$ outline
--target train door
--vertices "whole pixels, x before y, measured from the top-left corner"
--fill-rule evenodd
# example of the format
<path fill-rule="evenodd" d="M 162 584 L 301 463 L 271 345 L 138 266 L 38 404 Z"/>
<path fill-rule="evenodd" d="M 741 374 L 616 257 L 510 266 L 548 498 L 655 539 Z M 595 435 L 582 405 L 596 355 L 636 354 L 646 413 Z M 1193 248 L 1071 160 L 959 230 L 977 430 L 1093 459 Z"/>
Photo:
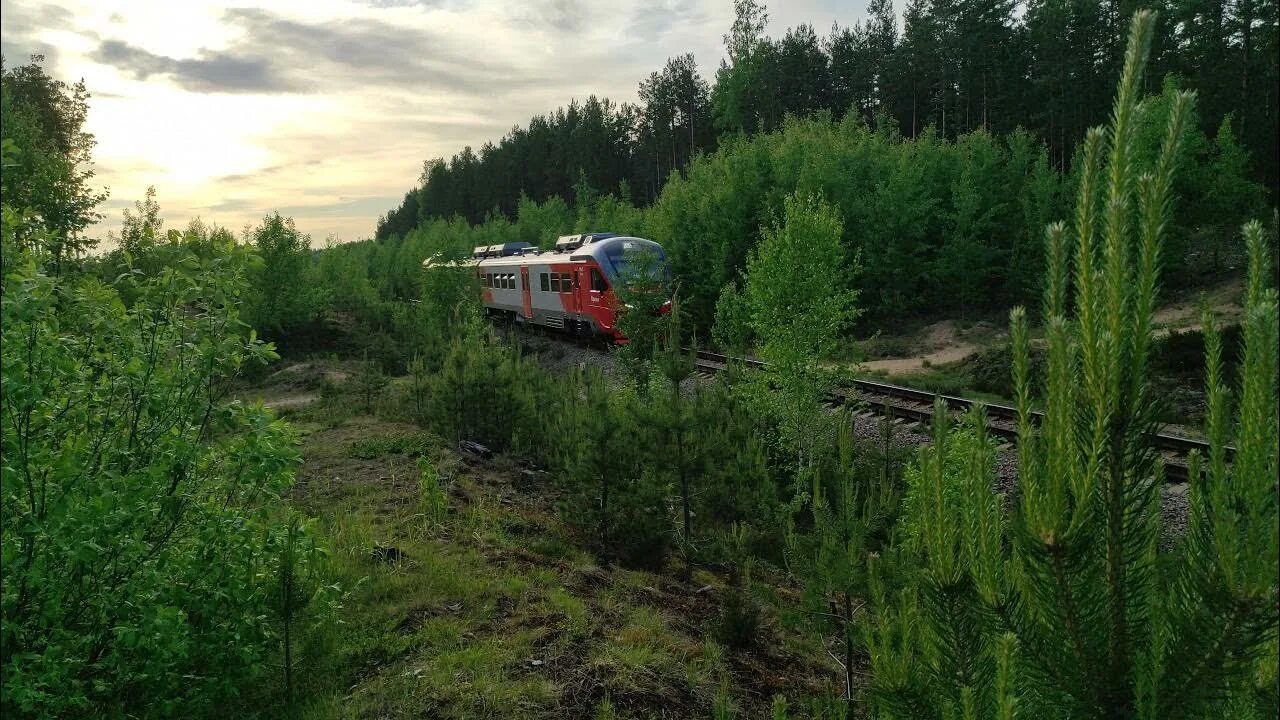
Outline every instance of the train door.
<path fill-rule="evenodd" d="M 533 314 L 531 298 L 531 291 L 529 270 L 528 266 L 522 266 L 520 270 L 523 313 L 526 318 L 532 318 Z"/>
<path fill-rule="evenodd" d="M 561 291 L 565 299 L 565 308 L 566 312 L 576 315 L 581 312 L 582 306 L 578 298 L 577 287 L 579 284 L 577 280 L 579 268 L 572 268 L 572 272 L 563 274 L 562 276 L 563 282 Z"/>
<path fill-rule="evenodd" d="M 610 302 L 607 284 L 599 268 L 595 267 L 581 269 L 581 285 L 586 304 L 585 311 L 595 319 L 597 325 L 604 330 L 612 330 L 614 323 L 614 319 Z"/>

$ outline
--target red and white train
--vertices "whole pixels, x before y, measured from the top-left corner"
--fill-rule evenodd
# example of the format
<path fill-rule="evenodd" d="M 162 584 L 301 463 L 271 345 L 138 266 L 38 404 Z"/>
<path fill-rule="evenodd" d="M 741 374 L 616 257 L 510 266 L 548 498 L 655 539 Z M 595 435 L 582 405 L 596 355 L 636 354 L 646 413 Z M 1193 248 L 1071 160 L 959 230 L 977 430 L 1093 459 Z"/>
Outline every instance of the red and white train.
<path fill-rule="evenodd" d="M 472 258 L 452 265 L 474 268 L 482 289 L 484 306 L 488 314 L 508 316 L 517 322 L 536 324 L 583 336 L 602 335 L 620 343 L 627 342 L 617 323 L 621 305 L 614 290 L 633 270 L 628 267 L 635 259 L 635 253 L 652 253 L 653 266 L 645 271 L 659 273 L 655 280 L 668 281 L 667 258 L 661 246 L 651 240 L 607 233 L 560 236 L 553 251 L 542 252 L 528 243 L 509 243 L 475 248 Z M 428 257 L 423 267 L 431 267 L 434 261 Z"/>

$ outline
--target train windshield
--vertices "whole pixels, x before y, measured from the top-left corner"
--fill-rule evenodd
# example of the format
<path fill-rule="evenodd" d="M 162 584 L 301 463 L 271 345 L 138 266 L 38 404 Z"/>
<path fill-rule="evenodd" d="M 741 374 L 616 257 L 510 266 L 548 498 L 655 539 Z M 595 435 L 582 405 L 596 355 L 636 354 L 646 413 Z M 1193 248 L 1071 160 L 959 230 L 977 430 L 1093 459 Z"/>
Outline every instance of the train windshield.
<path fill-rule="evenodd" d="M 660 246 L 655 243 L 641 245 L 629 242 L 618 246 L 607 248 L 605 255 L 612 268 L 611 275 L 615 280 L 627 285 L 646 284 L 655 282 L 665 285 L 670 281 L 670 272 L 665 254 Z"/>

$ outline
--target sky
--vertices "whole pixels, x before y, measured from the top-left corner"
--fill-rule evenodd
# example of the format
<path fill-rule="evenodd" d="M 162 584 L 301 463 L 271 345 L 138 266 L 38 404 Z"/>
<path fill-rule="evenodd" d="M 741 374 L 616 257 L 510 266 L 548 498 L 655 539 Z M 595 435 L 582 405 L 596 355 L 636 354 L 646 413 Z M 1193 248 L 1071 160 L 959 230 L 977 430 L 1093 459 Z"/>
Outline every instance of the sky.
<path fill-rule="evenodd" d="M 523 0 L 285 0 L 254 8 L 217 5 L 196 0 L 108 2 L 0 0 L 0 37 L 6 66 L 23 64 L 31 53 L 43 53 L 47 73 L 69 82 L 84 79 L 92 96 L 86 130 L 96 135 L 95 181 L 110 190 L 98 236 L 119 228 L 121 213 L 154 184 L 167 228 L 183 228 L 194 216 L 238 231 L 273 210 L 292 217 L 317 247 L 330 238 L 343 242 L 373 235 L 378 216 L 397 206 L 419 177 L 423 161 L 494 141 L 531 117 L 593 94 L 619 102 L 636 101 L 638 83 L 672 56 L 692 51 L 709 82 L 724 54 L 722 40 L 732 21 L 732 0 Z M 769 35 L 781 36 L 789 26 L 809 21 L 824 36 L 834 21 L 844 25 L 862 21 L 866 0 L 792 0 L 769 7 Z"/>

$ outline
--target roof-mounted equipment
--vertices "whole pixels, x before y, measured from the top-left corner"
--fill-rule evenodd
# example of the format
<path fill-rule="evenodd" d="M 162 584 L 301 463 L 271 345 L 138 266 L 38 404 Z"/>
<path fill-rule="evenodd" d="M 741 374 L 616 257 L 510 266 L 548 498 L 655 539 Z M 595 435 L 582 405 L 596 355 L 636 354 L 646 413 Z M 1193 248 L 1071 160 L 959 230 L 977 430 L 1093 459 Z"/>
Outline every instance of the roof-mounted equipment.
<path fill-rule="evenodd" d="M 557 241 L 555 246 L 557 251 L 562 252 L 570 252 L 584 245 L 592 243 L 601 240 L 617 236 L 616 233 L 600 232 L 602 233 L 588 233 L 573 235 L 560 236 Z"/>
<path fill-rule="evenodd" d="M 525 242 L 510 242 L 502 244 L 490 246 L 490 252 L 496 251 L 496 256 L 506 257 L 520 255 L 532 249 L 537 249 L 531 243 Z"/>

